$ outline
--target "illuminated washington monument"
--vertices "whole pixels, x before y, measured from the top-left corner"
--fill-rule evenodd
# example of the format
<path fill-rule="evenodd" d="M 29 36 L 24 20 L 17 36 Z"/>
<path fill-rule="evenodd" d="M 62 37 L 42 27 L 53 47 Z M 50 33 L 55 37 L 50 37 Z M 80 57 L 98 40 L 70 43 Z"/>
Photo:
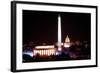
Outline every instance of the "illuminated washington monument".
<path fill-rule="evenodd" d="M 62 43 L 62 38 L 61 40 L 62 36 L 61 38 L 62 34 L 61 33 L 61 17 L 62 16 L 58 15 L 58 51 L 62 51 L 62 45 L 67 48 L 68 47 L 70 47 L 70 40 L 67 34 L 67 37 L 65 39 L 65 43 Z"/>
<path fill-rule="evenodd" d="M 61 18 L 59 14 L 58 19 L 58 51 L 61 51 L 61 43 L 62 45 L 61 36 Z"/>

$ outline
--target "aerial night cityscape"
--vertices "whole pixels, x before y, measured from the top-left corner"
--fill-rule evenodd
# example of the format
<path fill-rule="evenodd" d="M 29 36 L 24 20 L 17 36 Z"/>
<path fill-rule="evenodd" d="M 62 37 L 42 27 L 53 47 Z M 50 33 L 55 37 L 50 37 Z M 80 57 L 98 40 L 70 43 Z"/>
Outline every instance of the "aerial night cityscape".
<path fill-rule="evenodd" d="M 88 13 L 81 13 L 63 12 L 55 12 L 43 11 L 39 11 L 23 10 L 23 54 L 22 52 L 23 58 L 23 63 L 32 62 L 39 62 L 56 61 L 61 61 L 78 60 L 82 60 L 91 59 L 91 15 Z"/>

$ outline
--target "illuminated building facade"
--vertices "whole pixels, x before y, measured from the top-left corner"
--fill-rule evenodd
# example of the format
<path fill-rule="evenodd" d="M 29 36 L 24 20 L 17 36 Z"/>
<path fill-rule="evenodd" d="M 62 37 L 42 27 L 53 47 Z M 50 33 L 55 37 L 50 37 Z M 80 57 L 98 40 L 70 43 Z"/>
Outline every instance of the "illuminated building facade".
<path fill-rule="evenodd" d="M 55 55 L 56 51 L 56 47 L 55 49 L 53 45 L 49 45 L 47 46 L 36 46 L 34 50 L 33 51 L 34 55 L 33 53 L 34 56 L 38 54 L 38 55 L 42 56 L 46 56 Z"/>
<path fill-rule="evenodd" d="M 65 37 L 65 42 L 63 46 L 66 48 L 70 47 L 70 40 L 68 36 L 68 34 L 66 38 Z"/>

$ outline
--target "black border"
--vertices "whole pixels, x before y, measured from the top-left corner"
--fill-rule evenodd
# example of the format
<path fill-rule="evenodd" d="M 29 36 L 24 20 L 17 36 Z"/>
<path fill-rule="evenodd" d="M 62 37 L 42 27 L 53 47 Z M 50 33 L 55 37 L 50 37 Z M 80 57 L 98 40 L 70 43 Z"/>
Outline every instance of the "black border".
<path fill-rule="evenodd" d="M 98 34 L 97 36 L 98 31 L 97 27 L 98 29 L 98 24 L 97 26 L 98 22 L 98 7 L 96 6 L 83 5 L 79 5 L 67 4 L 62 4 L 50 3 L 36 2 L 21 1 L 11 1 L 11 71 L 14 72 L 18 72 L 29 71 L 33 71 L 48 70 L 63 69 L 67 69 L 80 68 L 93 67 L 97 67 L 98 65 L 98 55 L 97 57 L 98 52 L 97 47 L 98 49 L 97 45 L 98 47 L 98 38 L 97 40 L 98 36 L 97 38 Z M 95 58 L 96 62 L 96 65 L 90 65 L 82 66 L 68 67 L 63 67 L 49 68 L 34 69 L 19 70 L 16 69 L 16 43 L 17 45 L 16 41 L 17 37 L 16 39 L 16 5 L 19 4 L 31 4 L 46 5 L 58 6 L 62 6 L 77 7 L 91 8 L 95 8 L 96 10 L 96 35 L 95 33 L 96 37 L 96 44 L 95 42 L 96 46 L 96 60 Z"/>

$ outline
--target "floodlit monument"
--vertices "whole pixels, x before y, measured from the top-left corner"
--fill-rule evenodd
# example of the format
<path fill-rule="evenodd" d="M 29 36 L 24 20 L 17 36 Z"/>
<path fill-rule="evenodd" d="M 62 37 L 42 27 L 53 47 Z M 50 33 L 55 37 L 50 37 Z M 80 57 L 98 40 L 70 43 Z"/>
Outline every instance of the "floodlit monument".
<path fill-rule="evenodd" d="M 65 42 L 63 46 L 66 48 L 69 48 L 70 46 L 70 40 L 68 36 L 68 34 L 66 38 L 65 37 Z"/>
<path fill-rule="evenodd" d="M 36 46 L 34 50 L 33 51 L 34 55 L 33 53 L 34 56 L 38 54 L 41 56 L 46 56 L 55 55 L 56 51 L 54 45 L 47 45 L 45 46 Z"/>
<path fill-rule="evenodd" d="M 61 18 L 59 14 L 58 19 L 58 51 L 61 51 L 62 50 L 61 46 L 62 46 L 61 42 L 62 44 L 61 37 Z"/>

